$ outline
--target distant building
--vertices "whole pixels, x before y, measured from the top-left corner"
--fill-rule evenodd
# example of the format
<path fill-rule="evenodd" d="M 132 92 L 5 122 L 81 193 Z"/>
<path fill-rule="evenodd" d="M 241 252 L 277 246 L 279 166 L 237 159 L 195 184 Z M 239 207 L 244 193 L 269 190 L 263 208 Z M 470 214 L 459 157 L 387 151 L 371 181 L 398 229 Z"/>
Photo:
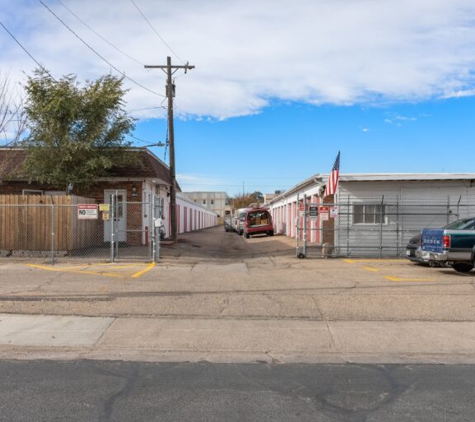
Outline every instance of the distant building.
<path fill-rule="evenodd" d="M 268 204 L 271 200 L 278 196 L 282 194 L 282 191 L 278 190 L 276 190 L 275 193 L 271 194 L 270 193 L 264 194 L 264 204 Z"/>
<path fill-rule="evenodd" d="M 198 204 L 206 208 L 207 210 L 212 211 L 218 214 L 218 217 L 223 217 L 227 208 L 229 198 L 226 192 L 183 192 L 181 195 Z"/>

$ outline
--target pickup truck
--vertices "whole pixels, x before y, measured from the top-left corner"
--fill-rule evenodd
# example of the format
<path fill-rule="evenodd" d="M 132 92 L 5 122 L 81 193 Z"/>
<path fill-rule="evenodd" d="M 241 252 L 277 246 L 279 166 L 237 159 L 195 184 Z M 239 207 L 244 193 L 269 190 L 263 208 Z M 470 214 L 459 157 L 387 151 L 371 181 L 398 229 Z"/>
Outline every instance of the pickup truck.
<path fill-rule="evenodd" d="M 475 217 L 458 220 L 440 229 L 425 228 L 422 232 L 422 251 L 428 253 L 429 260 L 429 264 L 434 265 L 450 266 L 458 272 L 467 273 L 473 269 L 475 264 Z"/>

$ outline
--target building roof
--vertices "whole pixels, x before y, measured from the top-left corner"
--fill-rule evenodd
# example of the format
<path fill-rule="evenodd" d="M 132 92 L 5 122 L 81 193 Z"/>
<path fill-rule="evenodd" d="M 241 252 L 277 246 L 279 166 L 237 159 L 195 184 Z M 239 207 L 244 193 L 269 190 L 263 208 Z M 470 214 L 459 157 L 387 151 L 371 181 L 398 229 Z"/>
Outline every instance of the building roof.
<path fill-rule="evenodd" d="M 152 179 L 171 186 L 171 180 L 169 167 L 149 150 L 146 148 L 130 148 L 128 152 L 140 154 L 140 161 L 135 165 L 122 168 L 114 168 L 109 171 L 107 178 L 129 178 Z M 21 181 L 27 178 L 21 174 L 21 168 L 27 156 L 27 150 L 20 148 L 0 148 L 0 179 L 9 176 L 11 180 Z"/>
<path fill-rule="evenodd" d="M 475 173 L 358 173 L 339 174 L 339 182 L 345 183 L 356 182 L 384 182 L 411 181 L 444 181 L 459 180 L 475 181 Z M 271 203 L 276 202 L 281 199 L 314 185 L 325 185 L 329 177 L 329 174 L 322 174 L 318 173 L 306 179 L 279 195 L 269 201 Z"/>
<path fill-rule="evenodd" d="M 436 181 L 463 180 L 475 180 L 475 173 L 379 173 L 367 174 L 364 173 L 360 174 L 340 174 L 339 178 L 340 182 L 361 182 L 368 181 L 372 182 L 377 181 Z M 328 175 L 322 175 L 325 181 L 328 177 Z"/>

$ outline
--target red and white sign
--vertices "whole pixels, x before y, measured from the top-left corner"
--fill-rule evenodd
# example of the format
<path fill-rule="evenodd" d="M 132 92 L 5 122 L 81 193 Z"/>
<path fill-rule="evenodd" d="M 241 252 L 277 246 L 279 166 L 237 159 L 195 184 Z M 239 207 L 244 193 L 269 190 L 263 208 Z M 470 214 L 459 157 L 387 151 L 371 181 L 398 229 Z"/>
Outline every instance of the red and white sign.
<path fill-rule="evenodd" d="M 96 204 L 78 204 L 77 207 L 78 215 L 78 219 L 97 219 L 98 217 L 98 205 Z"/>
<path fill-rule="evenodd" d="M 319 217 L 321 221 L 328 221 L 329 219 L 329 211 L 330 207 L 328 206 L 319 206 Z"/>

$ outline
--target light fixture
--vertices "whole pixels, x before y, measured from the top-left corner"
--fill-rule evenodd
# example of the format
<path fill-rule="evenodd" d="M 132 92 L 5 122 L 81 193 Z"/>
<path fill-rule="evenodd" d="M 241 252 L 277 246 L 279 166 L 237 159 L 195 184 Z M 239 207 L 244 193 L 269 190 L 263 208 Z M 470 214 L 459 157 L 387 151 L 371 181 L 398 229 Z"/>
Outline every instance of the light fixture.
<path fill-rule="evenodd" d="M 138 195 L 138 190 L 136 185 L 135 182 L 132 186 L 132 191 L 131 196 L 133 197 L 137 197 Z"/>
<path fill-rule="evenodd" d="M 151 144 L 143 146 L 142 147 L 142 148 L 153 147 L 165 147 L 166 145 L 166 144 L 160 141 L 157 143 Z"/>

